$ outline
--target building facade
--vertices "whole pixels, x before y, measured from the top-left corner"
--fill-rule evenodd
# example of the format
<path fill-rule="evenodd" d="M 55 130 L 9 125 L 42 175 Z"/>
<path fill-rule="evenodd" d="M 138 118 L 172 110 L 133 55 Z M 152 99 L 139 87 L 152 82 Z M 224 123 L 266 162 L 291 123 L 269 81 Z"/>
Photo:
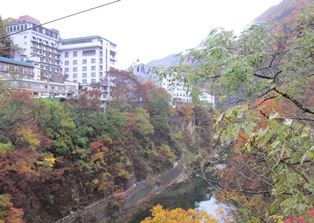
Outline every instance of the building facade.
<path fill-rule="evenodd" d="M 190 95 L 190 94 L 182 81 L 177 81 L 179 80 L 173 81 L 169 78 L 164 78 L 157 84 L 161 87 L 162 87 L 167 90 L 167 91 L 171 96 L 171 100 L 170 102 L 172 106 L 176 106 L 181 104 L 192 103 L 192 98 Z"/>
<path fill-rule="evenodd" d="M 107 80 L 107 72 L 110 68 L 114 68 L 116 60 L 116 44 L 113 43 L 99 36 L 89 36 L 85 37 L 66 39 L 61 39 L 59 43 L 59 49 L 61 53 L 61 62 L 62 73 L 67 76 L 68 80 L 80 83 L 83 86 L 89 86 L 96 83 L 101 84 L 105 83 Z"/>
<path fill-rule="evenodd" d="M 23 61 L 27 61 L 32 62 L 34 66 L 38 68 L 40 74 L 38 78 L 43 79 L 49 78 L 52 76 L 61 74 L 60 61 L 60 53 L 58 49 L 59 37 L 60 39 L 59 31 L 54 29 L 49 29 L 42 27 L 39 21 L 29 16 L 20 16 L 17 23 L 8 25 L 6 27 L 6 33 L 11 34 L 11 38 L 14 44 L 18 45 L 22 49 L 14 54 L 14 59 Z"/>
<path fill-rule="evenodd" d="M 26 62 L 7 58 L 0 57 L 0 80 L 4 81 L 4 86 L 12 89 L 29 91 L 32 96 L 36 98 L 41 97 L 48 95 L 62 95 L 65 97 L 70 97 L 76 95 L 78 90 L 78 83 L 71 82 L 63 79 L 62 76 L 55 76 L 51 78 L 44 80 L 40 80 L 36 77 L 38 72 L 36 67 L 30 62 Z"/>

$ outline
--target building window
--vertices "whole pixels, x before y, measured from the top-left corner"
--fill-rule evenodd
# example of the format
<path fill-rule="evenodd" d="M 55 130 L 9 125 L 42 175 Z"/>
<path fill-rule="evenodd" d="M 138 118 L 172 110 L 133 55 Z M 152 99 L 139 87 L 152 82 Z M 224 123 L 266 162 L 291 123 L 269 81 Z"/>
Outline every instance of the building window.
<path fill-rule="evenodd" d="M 87 67 L 82 67 L 82 71 L 87 71 Z"/>
<path fill-rule="evenodd" d="M 65 52 L 65 56 L 66 58 L 69 57 L 69 52 Z"/>
<path fill-rule="evenodd" d="M 24 39 L 27 39 L 27 36 L 24 36 Z"/>
<path fill-rule="evenodd" d="M 77 78 L 77 73 L 74 73 L 73 76 L 73 78 Z"/>
<path fill-rule="evenodd" d="M 65 73 L 69 72 L 69 68 L 65 68 Z"/>
<path fill-rule="evenodd" d="M 82 53 L 83 56 L 92 56 L 96 54 L 96 50 L 84 50 Z"/>
<path fill-rule="evenodd" d="M 84 78 L 88 77 L 87 76 L 87 73 L 83 73 L 82 76 Z"/>
<path fill-rule="evenodd" d="M 94 58 L 92 58 L 91 61 L 91 63 L 96 63 L 96 59 Z"/>
<path fill-rule="evenodd" d="M 92 72 L 91 75 L 92 77 L 96 77 L 96 72 Z"/>
<path fill-rule="evenodd" d="M 76 65 L 77 64 L 77 60 L 73 60 L 73 64 Z"/>
<path fill-rule="evenodd" d="M 103 76 L 102 72 L 100 72 L 99 75 L 100 78 L 104 77 Z"/>
<path fill-rule="evenodd" d="M 93 71 L 97 70 L 96 69 L 96 66 L 92 66 L 91 69 Z"/>
<path fill-rule="evenodd" d="M 65 65 L 69 65 L 69 61 L 65 61 Z"/>
<path fill-rule="evenodd" d="M 87 82 L 86 78 L 85 80 L 84 78 L 82 81 L 83 84 L 86 84 Z"/>
<path fill-rule="evenodd" d="M 96 79 L 92 79 L 91 81 L 92 83 L 96 83 Z"/>
<path fill-rule="evenodd" d="M 73 71 L 76 72 L 77 71 L 77 67 L 73 67 Z"/>
<path fill-rule="evenodd" d="M 87 62 L 86 58 L 85 60 L 84 58 L 82 61 L 82 64 L 86 64 Z"/>
<path fill-rule="evenodd" d="M 73 57 L 77 57 L 77 51 L 74 51 L 73 53 Z"/>

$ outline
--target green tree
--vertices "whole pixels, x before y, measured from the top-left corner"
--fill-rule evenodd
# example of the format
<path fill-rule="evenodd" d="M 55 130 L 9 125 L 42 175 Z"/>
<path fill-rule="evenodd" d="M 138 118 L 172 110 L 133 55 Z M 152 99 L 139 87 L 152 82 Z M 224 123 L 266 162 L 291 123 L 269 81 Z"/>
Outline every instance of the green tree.
<path fill-rule="evenodd" d="M 162 74 L 186 80 L 186 85 L 192 92 L 196 101 L 204 83 L 209 83 L 216 94 L 220 96 L 221 101 L 227 102 L 229 109 L 220 113 L 216 118 L 215 132 L 214 139 L 220 142 L 219 147 L 228 151 L 228 161 L 229 167 L 224 171 L 219 171 L 221 179 L 217 187 L 219 193 L 224 195 L 238 209 L 234 219 L 239 222 L 271 222 L 273 217 L 305 216 L 308 210 L 313 207 L 314 180 L 313 175 L 314 144 L 313 131 L 314 113 L 313 92 L 314 75 L 313 77 L 314 21 L 313 7 L 306 13 L 302 14 L 297 23 L 288 34 L 278 34 L 270 31 L 269 27 L 265 24 L 252 26 L 237 37 L 232 32 L 221 29 L 216 29 L 210 32 L 201 49 L 192 49 L 182 57 L 181 63 L 166 69 L 157 70 Z M 269 110 L 264 110 L 267 105 Z M 235 103 L 241 101 L 241 105 Z"/>
<path fill-rule="evenodd" d="M 158 88 L 152 88 L 149 93 L 151 94 L 151 100 L 149 104 L 150 120 L 151 123 L 156 131 L 162 132 L 166 134 L 170 133 L 170 127 L 169 123 L 170 119 L 170 115 L 171 107 L 169 103 L 170 97 L 170 96 L 164 89 Z"/>
<path fill-rule="evenodd" d="M 68 154 L 74 146 L 72 138 L 73 139 L 76 128 L 76 126 L 73 120 L 70 116 L 69 112 L 67 112 L 61 102 L 48 99 L 43 99 L 41 98 L 35 101 L 36 109 L 35 120 L 42 132 L 47 136 L 51 138 L 54 146 L 55 152 L 59 154 Z"/>
<path fill-rule="evenodd" d="M 3 37 L 6 36 L 6 25 L 16 20 L 10 18 L 8 19 L 4 19 L 4 21 L 0 15 L 0 56 L 3 57 L 12 58 L 15 52 L 16 52 L 21 49 L 16 45 L 13 44 L 13 42 L 10 37 Z"/>

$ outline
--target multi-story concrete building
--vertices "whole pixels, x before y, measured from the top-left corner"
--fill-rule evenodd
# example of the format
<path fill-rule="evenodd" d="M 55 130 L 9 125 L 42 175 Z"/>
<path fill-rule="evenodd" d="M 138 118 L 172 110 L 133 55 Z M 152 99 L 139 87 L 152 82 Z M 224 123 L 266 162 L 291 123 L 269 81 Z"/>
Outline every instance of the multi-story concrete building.
<path fill-rule="evenodd" d="M 101 99 L 103 107 L 106 107 L 107 101 L 111 99 L 110 93 L 112 84 L 110 78 L 107 74 L 110 68 L 114 68 L 116 60 L 116 44 L 106 39 L 99 36 L 88 36 L 84 37 L 65 39 L 61 39 L 59 43 L 59 49 L 61 53 L 61 64 L 62 72 L 67 78 L 67 80 L 79 83 L 81 87 L 96 88 L 102 91 Z"/>
<path fill-rule="evenodd" d="M 61 65 L 63 74 L 67 76 L 70 81 L 79 82 L 83 86 L 87 86 L 98 83 L 103 84 L 107 79 L 107 71 L 112 67 L 113 69 L 116 61 L 116 45 L 110 41 L 99 36 L 86 36 L 88 37 L 83 37 L 67 39 L 61 39 L 59 45 L 59 49 L 61 53 Z"/>
<path fill-rule="evenodd" d="M 14 59 L 24 61 L 28 61 L 33 63 L 40 71 L 40 79 L 50 78 L 52 76 L 61 74 L 60 63 L 60 54 L 58 48 L 58 44 L 60 35 L 58 30 L 53 29 L 49 29 L 42 27 L 39 21 L 29 16 L 20 16 L 16 24 L 10 24 L 6 26 L 6 30 L 7 34 L 11 34 L 11 38 L 14 44 L 18 45 L 22 49 L 14 54 Z"/>

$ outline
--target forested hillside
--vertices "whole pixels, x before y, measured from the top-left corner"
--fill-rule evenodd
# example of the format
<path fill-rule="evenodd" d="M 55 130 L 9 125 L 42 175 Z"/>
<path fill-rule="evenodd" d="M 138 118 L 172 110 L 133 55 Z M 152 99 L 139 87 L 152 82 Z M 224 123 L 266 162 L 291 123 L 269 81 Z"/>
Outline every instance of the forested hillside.
<path fill-rule="evenodd" d="M 223 154 L 221 161 L 227 164 L 225 168 L 216 171 L 218 178 L 217 182 L 213 182 L 200 173 L 211 187 L 215 187 L 217 197 L 230 206 L 229 216 L 225 216 L 227 221 L 240 222 L 313 222 L 314 218 L 313 206 L 314 202 L 314 132 L 313 128 L 314 118 L 313 84 L 314 80 L 313 70 L 314 60 L 314 5 L 299 14 L 293 25 L 289 26 L 289 32 L 279 32 L 270 25 L 264 24 L 251 26 L 237 37 L 232 31 L 221 29 L 212 29 L 204 43 L 204 49 L 191 49 L 187 54 L 183 55 L 180 64 L 165 68 L 156 68 L 159 73 L 166 76 L 186 81 L 187 85 L 196 99 L 204 83 L 210 85 L 211 89 L 221 100 L 230 99 L 241 99 L 241 103 L 237 103 L 219 111 L 220 115 L 216 116 L 215 121 L 213 141 Z M 209 170 L 213 170 L 211 166 L 204 166 Z M 296 3 L 300 1 L 286 1 Z"/>
<path fill-rule="evenodd" d="M 309 5 L 313 4 L 313 0 L 284 0 L 279 4 L 277 5 L 272 7 L 256 18 L 253 22 L 253 24 L 260 23 L 266 23 L 271 24 L 272 27 L 274 31 L 280 33 L 284 32 L 288 32 L 295 23 L 297 18 L 301 11 L 306 10 L 309 6 Z"/>
<path fill-rule="evenodd" d="M 209 143 L 203 140 L 201 135 L 210 133 L 211 118 L 208 108 L 184 105 L 174 109 L 168 104 L 169 96 L 163 89 L 155 87 L 152 83 L 139 84 L 130 73 L 114 70 L 110 74 L 115 80 L 116 87 L 112 91 L 113 100 L 103 112 L 99 98 L 100 94 L 99 90 L 90 90 L 82 89 L 77 99 L 63 101 L 48 99 L 33 99 L 27 92 L 19 91 L 11 91 L 1 85 L 0 100 L 0 221 L 13 223 L 22 222 L 52 222 L 97 200 L 105 197 L 117 191 L 122 192 L 137 181 L 144 180 L 150 174 L 157 174 L 173 166 L 174 162 L 178 160 L 182 150 L 189 154 L 186 149 L 207 148 Z M 198 117 L 197 132 L 193 129 L 195 113 Z"/>

